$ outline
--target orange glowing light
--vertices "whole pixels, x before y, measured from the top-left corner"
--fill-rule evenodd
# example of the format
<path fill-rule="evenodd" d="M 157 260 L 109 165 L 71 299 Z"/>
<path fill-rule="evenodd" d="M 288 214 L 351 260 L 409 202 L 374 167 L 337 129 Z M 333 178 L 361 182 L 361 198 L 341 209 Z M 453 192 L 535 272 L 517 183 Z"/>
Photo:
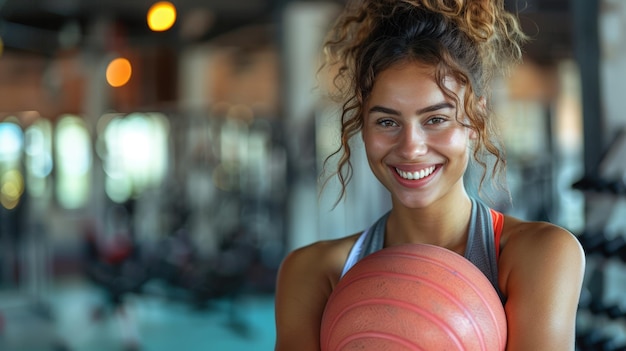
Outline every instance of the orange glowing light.
<path fill-rule="evenodd" d="M 106 70 L 106 78 L 108 83 L 113 87 L 120 87 L 126 84 L 130 80 L 132 73 L 132 68 L 129 60 L 125 58 L 116 58 L 109 63 Z"/>
<path fill-rule="evenodd" d="M 156 31 L 165 31 L 171 28 L 175 22 L 177 17 L 176 10 L 175 6 L 171 3 L 167 1 L 161 1 L 153 4 L 148 11 L 147 18 L 148 25 L 151 30 Z"/>

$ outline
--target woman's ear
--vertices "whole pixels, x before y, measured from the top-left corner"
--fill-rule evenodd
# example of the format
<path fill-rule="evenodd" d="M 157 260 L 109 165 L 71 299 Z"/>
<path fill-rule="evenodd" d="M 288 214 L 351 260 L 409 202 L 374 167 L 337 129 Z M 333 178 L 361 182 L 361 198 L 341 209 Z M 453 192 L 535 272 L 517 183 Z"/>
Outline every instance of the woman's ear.
<path fill-rule="evenodd" d="M 487 101 L 485 97 L 483 96 L 482 95 L 479 99 L 478 103 L 479 107 L 484 111 L 481 112 L 485 113 L 487 110 Z"/>
<path fill-rule="evenodd" d="M 469 139 L 473 141 L 476 141 L 478 137 L 478 133 L 475 129 L 471 128 L 469 128 Z"/>

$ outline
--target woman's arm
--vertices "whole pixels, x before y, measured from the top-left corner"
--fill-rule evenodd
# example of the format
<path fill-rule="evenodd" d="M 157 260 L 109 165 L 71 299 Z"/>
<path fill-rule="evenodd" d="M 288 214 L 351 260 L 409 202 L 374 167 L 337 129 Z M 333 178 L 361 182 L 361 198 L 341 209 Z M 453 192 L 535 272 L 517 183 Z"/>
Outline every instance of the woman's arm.
<path fill-rule="evenodd" d="M 513 227 L 501 254 L 500 263 L 500 284 L 507 297 L 505 308 L 508 322 L 508 338 L 507 351 L 529 350 L 538 351 L 573 351 L 575 347 L 576 316 L 585 269 L 585 255 L 578 241 L 572 234 L 561 228 L 547 223 L 522 223 Z"/>
<path fill-rule="evenodd" d="M 332 276 L 333 265 L 328 253 L 328 243 L 318 243 L 292 252 L 286 257 L 281 265 L 277 279 L 275 303 L 276 338 L 275 351 L 320 351 L 320 323 L 326 302 L 334 284 Z"/>

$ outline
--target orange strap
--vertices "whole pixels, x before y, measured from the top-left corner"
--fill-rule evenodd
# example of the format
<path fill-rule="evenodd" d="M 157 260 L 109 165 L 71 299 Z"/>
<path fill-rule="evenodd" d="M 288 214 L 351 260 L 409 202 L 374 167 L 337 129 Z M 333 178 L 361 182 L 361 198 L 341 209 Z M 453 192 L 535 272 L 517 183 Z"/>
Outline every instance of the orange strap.
<path fill-rule="evenodd" d="M 499 260 L 500 246 L 500 240 L 502 232 L 503 227 L 504 215 L 500 212 L 493 209 L 490 209 L 492 217 L 494 232 L 494 240 L 496 251 L 496 259 Z"/>

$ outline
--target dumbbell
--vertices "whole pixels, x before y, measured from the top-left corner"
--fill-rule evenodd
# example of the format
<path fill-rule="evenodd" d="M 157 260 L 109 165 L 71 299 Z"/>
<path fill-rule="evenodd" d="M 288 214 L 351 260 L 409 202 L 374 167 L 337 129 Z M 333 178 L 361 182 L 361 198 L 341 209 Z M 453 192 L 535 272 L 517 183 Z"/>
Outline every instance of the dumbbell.
<path fill-rule="evenodd" d="M 611 350 L 608 351 L 626 351 L 626 344 L 620 344 L 622 345 L 618 345 L 614 346 Z"/>
<path fill-rule="evenodd" d="M 602 252 L 604 256 L 609 258 L 614 257 L 621 259 L 622 261 L 626 261 L 626 239 L 623 235 L 619 235 L 614 238 L 608 240 L 604 243 L 602 248 Z"/>
<path fill-rule="evenodd" d="M 572 184 L 572 188 L 583 191 L 593 190 L 597 188 L 599 178 L 595 176 L 590 174 L 586 174 L 580 179 Z"/>
<path fill-rule="evenodd" d="M 626 308 L 624 305 L 615 303 L 613 304 L 605 304 L 599 300 L 594 300 L 586 303 L 583 307 L 587 308 L 589 311 L 595 315 L 604 315 L 608 316 L 612 320 L 626 318 Z"/>
<path fill-rule="evenodd" d="M 602 254 L 604 249 L 602 248 L 605 244 L 606 238 L 602 232 L 589 231 L 585 231 L 577 237 L 585 252 L 585 253 L 589 255 L 594 254 Z"/>
<path fill-rule="evenodd" d="M 583 247 L 587 255 L 600 255 L 607 258 L 616 258 L 626 262 L 626 239 L 623 235 L 619 235 L 613 238 L 609 239 L 607 237 L 604 233 L 596 232 L 585 232 L 578 236 L 579 241 Z"/>
<path fill-rule="evenodd" d="M 592 191 L 596 192 L 616 194 L 617 195 L 626 194 L 626 183 L 622 180 L 607 180 L 600 177 L 596 175 L 585 175 L 584 177 L 572 184 L 572 188 L 583 191 Z"/>
<path fill-rule="evenodd" d="M 613 341 L 613 337 L 607 335 L 599 329 L 592 329 L 587 331 L 581 332 L 576 335 L 576 344 L 579 350 L 584 351 L 611 351 L 614 346 L 615 342 Z"/>
<path fill-rule="evenodd" d="M 605 312 L 610 319 L 621 319 L 626 317 L 626 307 L 620 304 L 613 304 L 606 307 Z"/>
<path fill-rule="evenodd" d="M 618 180 L 612 181 L 607 184 L 608 191 L 616 195 L 622 195 L 626 194 L 626 181 L 625 183 L 622 179 Z"/>

